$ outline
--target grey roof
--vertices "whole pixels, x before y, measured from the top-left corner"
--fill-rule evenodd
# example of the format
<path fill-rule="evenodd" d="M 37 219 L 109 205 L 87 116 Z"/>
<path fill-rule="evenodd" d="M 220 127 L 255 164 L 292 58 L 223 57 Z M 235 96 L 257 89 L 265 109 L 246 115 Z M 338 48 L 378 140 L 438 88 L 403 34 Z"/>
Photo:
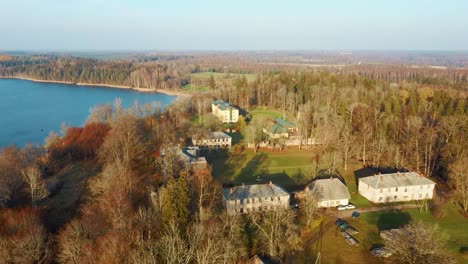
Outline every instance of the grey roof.
<path fill-rule="evenodd" d="M 195 146 L 196 147 L 188 147 L 182 148 L 182 149 L 179 153 L 180 158 L 185 162 L 190 164 L 201 163 L 206 163 L 206 161 L 205 157 L 200 157 L 198 156 L 199 150 L 199 148 Z"/>
<path fill-rule="evenodd" d="M 222 139 L 231 138 L 231 137 L 223 132 L 210 132 L 209 137 L 211 139 Z"/>
<path fill-rule="evenodd" d="M 218 106 L 219 109 L 224 110 L 231 108 L 232 108 L 234 107 L 230 104 L 222 100 L 217 100 L 212 103 L 217 106 Z"/>
<path fill-rule="evenodd" d="M 318 201 L 328 201 L 335 200 L 350 199 L 350 194 L 347 186 L 342 183 L 339 179 L 335 178 L 331 179 L 318 179 L 306 186 L 317 195 Z"/>
<path fill-rule="evenodd" d="M 223 195 L 226 200 L 240 200 L 250 198 L 263 198 L 283 196 L 289 196 L 290 194 L 283 188 L 275 184 L 272 184 L 264 184 L 246 185 L 223 189 Z"/>
<path fill-rule="evenodd" d="M 383 174 L 360 178 L 359 181 L 367 184 L 375 189 L 389 188 L 396 187 L 414 186 L 434 184 L 436 183 L 414 172 L 408 172 L 406 173 L 399 173 Z"/>

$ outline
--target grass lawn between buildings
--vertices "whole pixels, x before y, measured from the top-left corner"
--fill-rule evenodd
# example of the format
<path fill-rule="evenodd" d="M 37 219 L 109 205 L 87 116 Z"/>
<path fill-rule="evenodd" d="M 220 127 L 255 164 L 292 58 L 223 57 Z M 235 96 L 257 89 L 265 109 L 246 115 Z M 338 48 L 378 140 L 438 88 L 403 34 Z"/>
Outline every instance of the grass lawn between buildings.
<path fill-rule="evenodd" d="M 273 151 L 260 149 L 257 153 L 250 149 L 245 150 L 241 153 L 229 153 L 231 154 L 217 152 L 207 155 L 207 161 L 212 167 L 212 173 L 214 178 L 225 184 L 241 185 L 242 183 L 249 184 L 256 184 L 272 182 L 284 187 L 289 191 L 301 188 L 310 180 L 306 178 L 307 171 L 311 166 L 311 162 L 315 152 L 308 150 L 300 150 L 296 148 L 288 148 L 281 151 L 278 149 Z"/>

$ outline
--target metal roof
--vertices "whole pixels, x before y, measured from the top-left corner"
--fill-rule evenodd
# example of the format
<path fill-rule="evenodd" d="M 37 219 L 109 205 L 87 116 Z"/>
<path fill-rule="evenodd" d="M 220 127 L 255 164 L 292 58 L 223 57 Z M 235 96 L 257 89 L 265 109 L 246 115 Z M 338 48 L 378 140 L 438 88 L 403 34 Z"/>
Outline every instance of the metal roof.
<path fill-rule="evenodd" d="M 290 194 L 283 188 L 275 184 L 270 183 L 266 184 L 245 185 L 228 188 L 223 189 L 223 195 L 226 200 L 240 200 L 250 198 L 263 198 L 283 196 L 289 196 Z"/>
<path fill-rule="evenodd" d="M 217 100 L 212 103 L 215 105 L 220 109 L 223 110 L 229 109 L 234 107 L 231 104 L 226 102 L 222 100 Z"/>
<path fill-rule="evenodd" d="M 377 175 L 361 178 L 358 180 L 367 184 L 375 189 L 390 188 L 395 187 L 416 186 L 434 184 L 436 183 L 414 172 L 408 172 L 406 173 L 399 173 L 383 174 Z"/>
<path fill-rule="evenodd" d="M 339 179 L 335 178 L 331 179 L 318 179 L 306 186 L 310 189 L 309 190 L 316 194 L 318 201 L 329 201 L 334 200 L 351 199 L 350 194 L 347 186 L 342 183 Z"/>
<path fill-rule="evenodd" d="M 283 127 L 288 128 L 292 128 L 296 127 L 295 125 L 289 122 L 279 118 L 276 118 L 275 117 L 274 122 Z"/>

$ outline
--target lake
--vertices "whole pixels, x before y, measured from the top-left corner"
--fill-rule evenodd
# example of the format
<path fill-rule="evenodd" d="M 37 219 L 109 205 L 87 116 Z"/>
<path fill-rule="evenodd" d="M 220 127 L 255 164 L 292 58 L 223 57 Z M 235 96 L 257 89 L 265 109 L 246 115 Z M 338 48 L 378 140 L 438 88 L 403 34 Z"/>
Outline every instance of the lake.
<path fill-rule="evenodd" d="M 117 98 L 121 98 L 124 107 L 130 107 L 136 100 L 141 104 L 157 101 L 163 106 L 171 105 L 176 96 L 159 93 L 143 93 L 128 89 L 121 89 L 93 86 L 85 86 L 51 83 L 42 83 L 16 79 L 0 79 L 0 148 L 12 144 L 22 147 L 28 143 L 43 144 L 50 131 L 60 132 L 62 122 L 70 126 L 82 126 L 94 106 L 101 104 L 112 103 Z"/>

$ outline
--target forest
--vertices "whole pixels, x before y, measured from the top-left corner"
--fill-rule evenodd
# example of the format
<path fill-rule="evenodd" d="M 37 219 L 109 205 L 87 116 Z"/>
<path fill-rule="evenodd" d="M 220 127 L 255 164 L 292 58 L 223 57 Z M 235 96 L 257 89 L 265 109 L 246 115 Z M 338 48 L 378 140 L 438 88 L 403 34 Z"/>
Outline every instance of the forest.
<path fill-rule="evenodd" d="M 353 65 L 342 68 L 311 68 L 300 66 L 262 63 L 257 56 L 249 60 L 244 57 L 197 54 L 191 56 L 104 60 L 100 59 L 45 55 L 8 57 L 0 61 L 0 76 L 119 85 L 176 90 L 192 81 L 191 74 L 199 72 L 234 74 L 230 77 L 211 77 L 205 80 L 208 91 L 181 97 L 164 110 L 154 109 L 149 113 L 137 104 L 129 109 L 123 109 L 118 99 L 111 105 L 96 106 L 83 127 L 70 127 L 61 135 L 51 133 L 42 146 L 6 147 L 0 150 L 0 258 L 5 263 L 237 263 L 257 254 L 287 263 L 291 256 L 303 250 L 302 231 L 310 229 L 311 220 L 320 218 L 318 209 L 305 206 L 296 211 L 286 209 L 240 217 L 226 214 L 222 204 L 222 184 L 209 173 L 199 175 L 178 161 L 172 147 L 186 145 L 194 134 L 223 127 L 209 115 L 212 99 L 222 99 L 242 109 L 245 117 L 231 127 L 241 131 L 243 139 L 238 145 L 256 144 L 265 140 L 262 130 L 265 120 L 253 117 L 248 112 L 259 106 L 275 109 L 298 124 L 302 139 L 315 138 L 321 143 L 316 146 L 299 146 L 315 149 L 317 166 L 326 170 L 311 172 L 310 177 L 339 174 L 340 169 L 347 170 L 351 162 L 357 162 L 364 168 L 379 168 L 416 171 L 437 182 L 437 195 L 446 203 L 456 203 L 459 215 L 468 215 L 468 179 L 466 175 L 468 160 L 468 82 L 466 69 L 411 68 L 404 65 Z M 454 261 L 443 249 L 434 261 L 444 259 L 448 264 Z M 255 78 L 249 81 L 244 74 L 254 74 Z M 439 251 L 445 240 L 434 246 Z M 242 151 L 246 148 L 234 147 L 232 151 Z M 402 259 L 400 263 L 413 263 Z"/>

